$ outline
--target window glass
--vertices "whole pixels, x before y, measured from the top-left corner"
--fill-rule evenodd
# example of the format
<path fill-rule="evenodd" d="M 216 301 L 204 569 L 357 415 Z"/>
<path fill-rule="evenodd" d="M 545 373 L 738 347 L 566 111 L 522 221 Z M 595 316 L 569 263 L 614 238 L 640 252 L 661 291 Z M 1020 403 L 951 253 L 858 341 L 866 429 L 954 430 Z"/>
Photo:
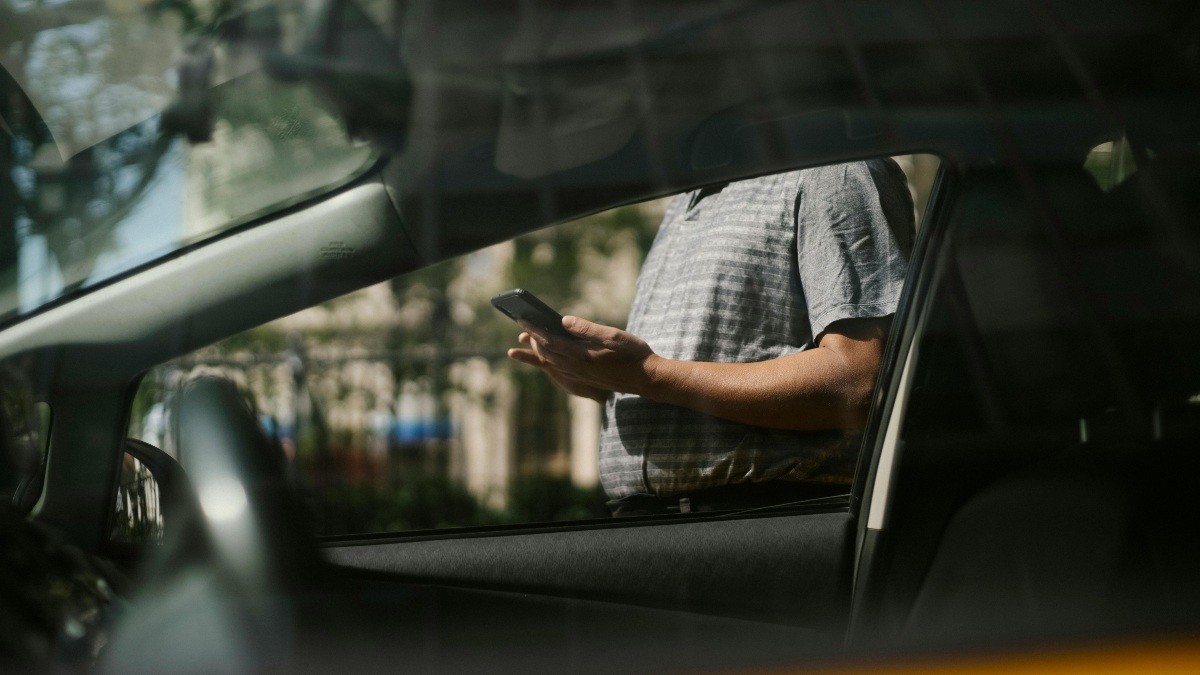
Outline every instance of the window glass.
<path fill-rule="evenodd" d="M 374 159 L 372 149 L 349 138 L 336 114 L 308 87 L 268 77 L 262 55 L 299 46 L 302 8 L 295 3 L 259 2 L 250 14 L 241 4 L 215 3 L 200 11 L 189 2 L 158 5 L 64 0 L 50 7 L 38 2 L 14 2 L 4 8 L 4 32 L 0 36 L 0 320 L 27 313 L 70 292 L 96 284 L 135 267 L 351 179 Z"/>
<path fill-rule="evenodd" d="M 1126 141 L 1100 145 L 1088 159 L 1093 179 L 1108 176 L 1125 183 L 1121 188 L 1097 190 L 1084 176 L 1052 166 L 1032 171 L 1037 199 L 1029 198 L 1025 187 L 998 177 L 985 186 L 1003 199 L 965 197 L 957 220 L 951 261 L 936 293 L 930 296 L 929 322 L 919 347 L 923 380 L 904 428 L 910 442 L 943 443 L 948 452 L 965 444 L 981 452 L 984 445 L 1012 455 L 1064 449 L 1071 443 L 1136 443 L 1187 438 L 1195 419 L 1200 367 L 1196 345 L 1200 316 L 1195 231 L 1176 226 L 1194 214 L 1193 177 L 1198 166 L 1192 154 L 1158 156 L 1136 170 L 1117 155 L 1131 154 Z M 1152 339 L 1152 351 L 1125 347 Z"/>
<path fill-rule="evenodd" d="M 41 491 L 40 479 L 48 446 L 50 426 L 50 409 L 48 404 L 35 400 L 29 387 L 15 378 L 0 377 L 0 421 L 3 437 L 0 441 L 0 498 L 24 511 L 32 507 Z"/>
<path fill-rule="evenodd" d="M 160 447 L 187 467 L 189 459 L 172 446 L 170 402 L 186 381 L 201 374 L 218 374 L 233 381 L 252 399 L 264 431 L 274 440 L 311 508 L 319 535 L 330 535 L 571 520 L 610 517 L 609 496 L 601 485 L 599 446 L 602 430 L 602 406 L 591 399 L 567 395 L 539 370 L 512 361 L 507 355 L 521 329 L 489 304 L 493 295 L 516 287 L 528 289 L 556 310 L 615 327 L 626 327 L 638 277 L 670 202 L 669 198 L 623 207 L 527 235 L 351 294 L 264 325 L 157 367 L 147 374 L 136 397 L 129 435 Z M 902 157 L 898 162 L 907 172 L 920 210 L 938 164 L 934 158 Z M 845 485 L 834 485 L 818 494 L 845 493 Z"/>

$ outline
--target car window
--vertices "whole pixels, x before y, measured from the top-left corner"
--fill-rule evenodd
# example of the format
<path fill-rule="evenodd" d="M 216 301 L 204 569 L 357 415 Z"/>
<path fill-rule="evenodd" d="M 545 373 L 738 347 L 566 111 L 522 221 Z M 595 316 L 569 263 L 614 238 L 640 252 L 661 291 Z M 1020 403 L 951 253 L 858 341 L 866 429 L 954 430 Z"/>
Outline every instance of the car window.
<path fill-rule="evenodd" d="M 5 31 L 0 40 L 0 228 L 6 238 L 0 248 L 0 320 L 28 313 L 68 293 L 97 284 L 126 271 L 349 180 L 371 164 L 375 152 L 348 137 L 339 119 L 313 90 L 266 76 L 262 54 L 295 37 L 298 7 L 257 2 L 251 16 L 231 17 L 232 5 L 198 12 L 185 3 L 152 11 L 111 3 L 88 4 L 69 0 L 52 9 L 41 3 L 11 3 L 4 8 Z"/>
<path fill-rule="evenodd" d="M 41 491 L 41 475 L 48 446 L 51 418 L 49 405 L 36 399 L 28 385 L 16 377 L 0 376 L 0 475 L 0 498 L 13 505 L 23 512 L 29 510 L 36 501 Z"/>
<path fill-rule="evenodd" d="M 506 351 L 518 346 L 519 327 L 489 304 L 494 295 L 513 288 L 525 288 L 557 311 L 616 327 L 627 327 L 636 284 L 672 199 L 666 198 L 612 210 L 533 233 L 359 291 L 256 328 L 152 369 L 144 378 L 134 401 L 129 435 L 162 448 L 187 468 L 189 460 L 173 447 L 171 405 L 184 383 L 199 375 L 216 374 L 232 380 L 252 400 L 263 430 L 284 458 L 310 509 L 319 535 L 333 535 L 607 518 L 613 513 L 601 476 L 603 405 L 585 397 L 568 395 L 540 370 L 512 361 Z M 906 209 L 922 209 L 939 162 L 924 155 L 896 158 L 908 175 L 913 198 Z M 848 474 L 844 482 L 823 487 L 813 495 L 827 496 L 847 493 Z M 852 468 L 857 445 L 847 454 Z M 792 501 L 782 493 L 775 501 Z"/>

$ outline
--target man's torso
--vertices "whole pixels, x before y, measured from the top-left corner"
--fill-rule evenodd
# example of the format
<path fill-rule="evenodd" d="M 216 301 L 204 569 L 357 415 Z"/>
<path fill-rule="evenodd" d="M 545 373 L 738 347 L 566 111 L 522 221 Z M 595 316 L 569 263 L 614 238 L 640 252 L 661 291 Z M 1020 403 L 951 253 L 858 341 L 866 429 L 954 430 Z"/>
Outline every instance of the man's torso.
<path fill-rule="evenodd" d="M 850 166 L 860 182 L 866 174 L 863 163 L 783 173 L 732 183 L 697 200 L 697 192 L 677 196 L 671 203 L 641 273 L 628 327 L 663 357 L 688 361 L 758 362 L 813 348 L 815 338 L 802 278 L 838 277 L 839 269 L 824 273 L 822 265 L 838 265 L 838 253 L 825 257 L 806 237 L 798 255 L 796 216 L 811 213 L 798 227 L 835 228 L 842 208 L 862 209 L 854 200 L 814 210 L 831 181 L 843 180 L 839 171 Z M 852 447 L 858 435 L 842 431 L 794 432 L 757 428 L 622 393 L 608 398 L 600 452 L 600 478 L 613 499 L 635 494 L 667 495 L 730 484 L 771 480 L 847 481 L 854 465 Z M 904 180 L 895 163 L 871 165 L 874 182 Z M 906 208 L 911 212 L 911 202 L 899 203 L 891 195 L 881 195 L 873 207 L 893 212 Z M 885 283 L 896 287 L 897 270 L 887 270 Z M 877 302 L 880 316 L 893 310 Z M 858 299 L 851 288 L 847 297 Z"/>

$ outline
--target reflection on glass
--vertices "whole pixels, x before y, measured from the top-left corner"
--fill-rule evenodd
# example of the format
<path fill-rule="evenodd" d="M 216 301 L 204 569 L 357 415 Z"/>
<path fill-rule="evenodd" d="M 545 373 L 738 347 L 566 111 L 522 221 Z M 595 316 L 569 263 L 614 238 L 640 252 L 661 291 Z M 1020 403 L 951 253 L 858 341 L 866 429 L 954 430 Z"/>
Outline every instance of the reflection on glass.
<path fill-rule="evenodd" d="M 162 543 L 163 519 L 158 486 L 148 468 L 133 456 L 128 453 L 124 454 L 117 493 L 116 510 L 110 541 L 125 543 Z"/>
<path fill-rule="evenodd" d="M 0 433 L 4 434 L 0 441 L 0 498 L 22 510 L 26 510 L 32 506 L 40 492 L 40 473 L 43 469 L 50 429 L 50 408 L 46 403 L 33 400 L 33 395 L 28 386 L 14 378 L 0 376 Z"/>
<path fill-rule="evenodd" d="M 1102 143 L 1091 150 L 1085 159 L 1084 168 L 1094 179 L 1102 191 L 1109 192 L 1138 170 L 1132 148 L 1127 138 L 1123 137 L 1116 140 Z"/>
<path fill-rule="evenodd" d="M 296 9 L 266 3 L 255 14 L 269 26 L 264 35 L 232 29 L 242 21 L 230 8 L 205 10 L 185 2 L 173 4 L 95 3 L 73 0 L 46 4 L 0 0 L 0 159 L 0 318 L 30 311 L 69 292 L 91 285 L 350 178 L 370 160 L 371 150 L 349 141 L 340 123 L 307 88 L 276 83 L 262 74 L 262 56 L 283 41 L 298 42 Z"/>

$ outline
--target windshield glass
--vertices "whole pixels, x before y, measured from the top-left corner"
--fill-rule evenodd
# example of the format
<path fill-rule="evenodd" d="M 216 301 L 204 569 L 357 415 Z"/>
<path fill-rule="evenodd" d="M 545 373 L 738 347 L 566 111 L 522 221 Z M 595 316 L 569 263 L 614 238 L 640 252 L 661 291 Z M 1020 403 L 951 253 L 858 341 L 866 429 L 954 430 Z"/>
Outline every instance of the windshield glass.
<path fill-rule="evenodd" d="M 353 178 L 372 161 L 372 149 L 347 137 L 343 126 L 311 88 L 282 82 L 265 74 L 264 64 L 271 54 L 301 42 L 298 4 L 257 4 L 254 9 L 230 10 L 228 4 L 93 2 L 82 0 L 0 0 L 0 320 L 33 311 L 46 303 Z"/>

